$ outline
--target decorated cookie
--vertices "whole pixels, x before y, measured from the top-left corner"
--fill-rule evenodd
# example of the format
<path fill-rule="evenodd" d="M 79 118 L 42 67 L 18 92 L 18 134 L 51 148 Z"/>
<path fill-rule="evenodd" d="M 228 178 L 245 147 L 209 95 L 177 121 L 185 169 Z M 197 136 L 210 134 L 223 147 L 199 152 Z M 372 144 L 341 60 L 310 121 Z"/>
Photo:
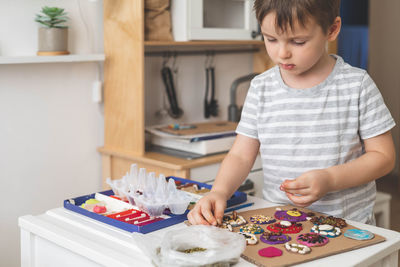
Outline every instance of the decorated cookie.
<path fill-rule="evenodd" d="M 306 234 L 301 234 L 297 236 L 297 242 L 301 244 L 309 247 L 318 246 L 322 246 L 328 243 L 329 241 L 330 240 L 326 237 L 316 233 L 304 233 Z"/>
<path fill-rule="evenodd" d="M 249 245 L 254 245 L 258 243 L 258 240 L 255 234 L 253 234 L 245 232 L 237 232 L 240 234 L 244 236 L 246 240 L 246 244 Z"/>
<path fill-rule="evenodd" d="M 273 247 L 268 247 L 266 248 L 260 249 L 258 252 L 259 255 L 263 257 L 274 257 L 281 256 L 283 252 L 283 251 L 277 248 Z"/>
<path fill-rule="evenodd" d="M 348 229 L 344 234 L 345 237 L 357 240 L 368 240 L 374 238 L 374 234 L 367 230 L 353 229 Z"/>
<path fill-rule="evenodd" d="M 235 227 L 246 224 L 248 222 L 241 216 L 239 214 L 238 216 L 236 211 L 233 211 L 231 216 L 227 215 L 224 215 L 223 218 L 223 223 L 229 224 L 233 227 Z"/>
<path fill-rule="evenodd" d="M 264 232 L 264 231 L 261 226 L 253 224 L 247 224 L 249 225 L 244 225 L 240 227 L 240 232 L 242 232 L 254 234 L 259 234 Z"/>
<path fill-rule="evenodd" d="M 341 233 L 341 231 L 339 227 L 335 227 L 331 225 L 325 224 L 321 224 L 323 225 L 315 225 L 311 228 L 311 232 L 320 234 L 321 235 L 333 238 L 339 236 Z"/>
<path fill-rule="evenodd" d="M 338 218 L 331 216 L 326 217 L 324 216 L 320 216 L 318 217 L 312 217 L 310 221 L 314 224 L 317 225 L 321 225 L 326 224 L 331 225 L 335 227 L 337 227 L 341 229 L 347 226 L 347 224 L 345 220 L 340 218 Z"/>
<path fill-rule="evenodd" d="M 294 208 L 290 210 L 282 210 L 279 208 L 277 208 L 275 213 L 274 215 L 276 219 L 285 221 L 294 222 L 306 221 L 308 216 L 307 217 L 307 213 L 300 211 L 295 208 Z"/>
<path fill-rule="evenodd" d="M 291 237 L 285 234 L 279 233 L 265 232 L 260 236 L 260 240 L 265 243 L 272 245 L 278 244 L 282 244 L 287 242 L 291 240 Z"/>
<path fill-rule="evenodd" d="M 280 221 L 280 222 L 272 224 L 267 226 L 267 229 L 272 232 L 280 232 L 286 234 L 293 234 L 301 232 L 303 228 L 301 223 L 292 223 L 288 221 Z"/>
<path fill-rule="evenodd" d="M 253 215 L 255 216 L 251 216 L 250 219 L 251 222 L 257 224 L 268 224 L 276 222 L 277 221 L 273 218 L 265 215 Z"/>
<path fill-rule="evenodd" d="M 285 243 L 285 247 L 287 251 L 294 253 L 298 253 L 303 255 L 311 252 L 311 248 L 305 245 L 293 243 Z"/>

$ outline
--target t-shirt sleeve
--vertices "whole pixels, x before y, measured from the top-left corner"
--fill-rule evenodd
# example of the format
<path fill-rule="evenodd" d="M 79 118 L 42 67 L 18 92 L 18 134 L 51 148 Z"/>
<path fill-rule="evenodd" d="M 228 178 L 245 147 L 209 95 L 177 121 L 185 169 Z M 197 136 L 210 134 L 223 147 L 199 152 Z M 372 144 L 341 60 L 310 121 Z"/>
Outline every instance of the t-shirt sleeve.
<path fill-rule="evenodd" d="M 251 83 L 243 106 L 240 120 L 236 130 L 236 133 L 252 138 L 258 139 L 257 122 L 258 107 L 259 97 L 257 86 L 255 85 L 254 80 Z"/>
<path fill-rule="evenodd" d="M 376 85 L 370 76 L 366 73 L 363 78 L 360 96 L 359 107 L 359 132 L 362 139 L 366 139 L 374 137 L 384 133 L 388 131 L 394 127 L 395 123 L 390 113 L 390 112 L 385 104 L 382 96 Z"/>

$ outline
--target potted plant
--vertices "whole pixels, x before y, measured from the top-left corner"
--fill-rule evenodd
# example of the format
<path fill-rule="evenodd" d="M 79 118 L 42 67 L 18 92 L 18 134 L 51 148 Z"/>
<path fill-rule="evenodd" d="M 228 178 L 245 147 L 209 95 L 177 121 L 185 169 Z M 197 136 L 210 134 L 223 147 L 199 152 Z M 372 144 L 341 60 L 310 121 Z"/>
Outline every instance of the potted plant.
<path fill-rule="evenodd" d="M 65 24 L 68 20 L 67 14 L 63 8 L 44 6 L 46 7 L 42 7 L 41 14 L 36 14 L 35 21 L 39 23 L 41 26 L 38 31 L 38 50 L 37 55 L 64 55 L 69 54 L 68 49 L 68 28 Z"/>

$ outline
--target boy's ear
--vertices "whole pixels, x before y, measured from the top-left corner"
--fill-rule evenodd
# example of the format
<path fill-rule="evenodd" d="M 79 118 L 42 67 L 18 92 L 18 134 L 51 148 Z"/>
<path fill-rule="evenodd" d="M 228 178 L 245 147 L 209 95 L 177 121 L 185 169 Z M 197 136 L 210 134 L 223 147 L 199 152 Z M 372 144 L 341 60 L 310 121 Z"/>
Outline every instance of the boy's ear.
<path fill-rule="evenodd" d="M 335 18 L 334 22 L 330 27 L 328 30 L 328 41 L 334 41 L 337 37 L 340 32 L 341 26 L 341 19 L 339 16 Z"/>

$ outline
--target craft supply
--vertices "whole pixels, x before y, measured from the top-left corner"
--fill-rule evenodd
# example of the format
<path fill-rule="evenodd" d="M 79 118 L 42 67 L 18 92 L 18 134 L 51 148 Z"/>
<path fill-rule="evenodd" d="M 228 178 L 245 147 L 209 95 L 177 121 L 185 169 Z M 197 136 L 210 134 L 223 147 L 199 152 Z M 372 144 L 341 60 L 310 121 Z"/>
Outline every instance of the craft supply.
<path fill-rule="evenodd" d="M 296 237 L 298 243 L 305 245 L 309 247 L 318 246 L 322 246 L 326 245 L 329 241 L 330 240 L 326 237 L 316 233 L 304 233 L 306 234 L 301 234 Z"/>
<path fill-rule="evenodd" d="M 179 252 L 187 253 L 202 252 L 207 250 L 208 249 L 197 247 L 194 248 L 186 249 Z"/>
<path fill-rule="evenodd" d="M 268 224 L 276 222 L 276 219 L 273 218 L 265 215 L 255 215 L 250 217 L 250 221 L 257 224 Z"/>
<path fill-rule="evenodd" d="M 357 240 L 369 240 L 374 238 L 374 234 L 371 232 L 367 230 L 355 229 L 348 229 L 344 234 L 345 237 Z"/>
<path fill-rule="evenodd" d="M 107 217 L 112 218 L 114 219 L 133 214 L 140 213 L 140 212 L 134 209 L 131 209 L 121 212 L 111 214 L 107 215 Z"/>
<path fill-rule="evenodd" d="M 305 245 L 293 243 L 285 243 L 285 246 L 286 250 L 293 253 L 297 253 L 303 255 L 307 254 L 311 252 L 311 248 Z"/>
<path fill-rule="evenodd" d="M 311 232 L 320 234 L 321 235 L 333 238 L 339 236 L 341 233 L 341 231 L 339 227 L 335 227 L 331 225 L 325 224 L 321 225 L 315 225 L 311 228 Z"/>
<path fill-rule="evenodd" d="M 310 221 L 314 224 L 317 225 L 327 224 L 332 226 L 337 227 L 341 229 L 347 226 L 347 224 L 345 220 L 344 219 L 331 216 L 326 217 L 324 216 L 314 216 L 316 217 L 312 217 Z"/>
<path fill-rule="evenodd" d="M 240 227 L 240 232 L 243 232 L 253 234 L 259 234 L 264 232 L 264 231 L 261 226 L 254 224 L 248 224 Z"/>
<path fill-rule="evenodd" d="M 254 245 L 258 243 L 258 240 L 255 234 L 250 233 L 246 232 L 238 232 L 238 234 L 240 234 L 244 236 L 246 240 L 246 244 L 249 245 Z"/>
<path fill-rule="evenodd" d="M 101 214 L 101 213 L 105 213 L 107 210 L 105 206 L 97 205 L 95 205 L 93 209 L 93 212 Z"/>
<path fill-rule="evenodd" d="M 301 232 L 303 228 L 301 223 L 292 223 L 288 221 L 280 221 L 282 222 L 275 223 L 267 226 L 267 229 L 272 232 L 280 232 L 286 234 L 295 234 Z"/>
<path fill-rule="evenodd" d="M 297 222 L 306 221 L 308 216 L 307 213 L 297 210 L 297 208 L 294 208 L 290 210 L 285 210 L 277 209 L 274 215 L 276 219 L 281 220 L 283 220 L 293 222 Z"/>
<path fill-rule="evenodd" d="M 274 257 L 281 256 L 283 253 L 283 251 L 277 248 L 273 247 L 268 247 L 266 248 L 260 249 L 258 252 L 259 255 L 263 257 Z"/>
<path fill-rule="evenodd" d="M 281 244 L 285 243 L 291 240 L 291 237 L 285 234 L 279 233 L 274 233 L 265 231 L 260 237 L 260 240 L 265 243 L 272 245 Z"/>

